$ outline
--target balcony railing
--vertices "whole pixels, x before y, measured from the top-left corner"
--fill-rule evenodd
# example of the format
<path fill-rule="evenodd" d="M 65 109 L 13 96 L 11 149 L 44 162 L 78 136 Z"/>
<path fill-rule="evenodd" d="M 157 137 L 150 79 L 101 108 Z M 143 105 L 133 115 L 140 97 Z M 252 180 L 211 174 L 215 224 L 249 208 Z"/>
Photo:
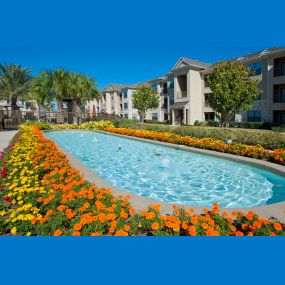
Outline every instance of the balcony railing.
<path fill-rule="evenodd" d="M 188 97 L 187 96 L 187 91 L 179 91 L 177 92 L 176 93 L 176 98 L 179 98 L 177 99 L 182 98 Z"/>

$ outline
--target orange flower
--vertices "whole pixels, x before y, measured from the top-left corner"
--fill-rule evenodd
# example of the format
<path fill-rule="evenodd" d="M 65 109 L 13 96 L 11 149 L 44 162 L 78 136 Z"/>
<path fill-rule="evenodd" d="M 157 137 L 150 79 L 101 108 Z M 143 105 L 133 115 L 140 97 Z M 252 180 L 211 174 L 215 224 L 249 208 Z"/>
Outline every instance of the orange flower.
<path fill-rule="evenodd" d="M 80 224 L 76 224 L 74 227 L 74 228 L 76 231 L 80 231 L 82 227 Z"/>
<path fill-rule="evenodd" d="M 275 230 L 280 231 L 282 230 L 282 227 L 280 223 L 274 223 L 273 227 L 274 227 Z"/>
<path fill-rule="evenodd" d="M 206 223 L 204 221 L 201 225 L 201 227 L 205 230 L 207 230 L 209 227 L 210 226 Z"/>
<path fill-rule="evenodd" d="M 235 232 L 236 231 L 236 227 L 232 225 L 230 225 L 230 228 L 232 232 Z"/>
<path fill-rule="evenodd" d="M 123 210 L 121 210 L 120 215 L 121 218 L 127 219 L 128 218 L 128 214 Z"/>
<path fill-rule="evenodd" d="M 73 236 L 80 236 L 81 235 L 79 231 L 75 231 L 74 233 L 73 231 Z"/>
<path fill-rule="evenodd" d="M 240 231 L 236 231 L 235 234 L 237 236 L 244 236 L 244 234 Z"/>
<path fill-rule="evenodd" d="M 152 230 L 156 230 L 155 231 L 159 229 L 159 223 L 158 222 L 154 222 L 154 224 L 153 222 L 151 226 Z"/>
<path fill-rule="evenodd" d="M 186 221 L 183 221 L 181 227 L 183 228 L 181 229 L 187 230 L 189 226 L 188 225 Z"/>
<path fill-rule="evenodd" d="M 130 232 L 131 227 L 128 225 L 124 225 L 124 230 L 128 232 L 129 230 Z"/>
<path fill-rule="evenodd" d="M 65 206 L 63 205 L 61 205 L 57 207 L 57 210 L 60 211 L 64 211 L 65 210 Z"/>
<path fill-rule="evenodd" d="M 253 232 L 248 232 L 247 236 L 253 236 Z"/>
<path fill-rule="evenodd" d="M 191 219 L 191 223 L 194 225 L 196 225 L 198 221 L 198 217 L 197 216 L 193 216 Z"/>
<path fill-rule="evenodd" d="M 42 202 L 43 200 L 43 198 L 42 197 L 38 197 L 37 202 Z"/>
<path fill-rule="evenodd" d="M 98 232 L 93 232 L 92 231 L 91 236 L 100 236 L 100 233 Z"/>
<path fill-rule="evenodd" d="M 160 211 L 160 205 L 158 204 L 156 205 L 150 205 L 149 208 L 155 210 Z"/>
<path fill-rule="evenodd" d="M 196 236 L 196 230 L 195 226 L 189 226 L 188 232 L 190 236 Z"/>
<path fill-rule="evenodd" d="M 59 230 L 57 230 L 52 234 L 55 236 L 61 236 L 62 235 L 62 231 L 58 229 Z"/>
<path fill-rule="evenodd" d="M 46 214 L 46 216 L 50 216 L 53 215 L 54 211 L 55 210 L 48 210 Z"/>
<path fill-rule="evenodd" d="M 31 223 L 34 224 L 36 223 L 38 219 L 35 217 L 34 217 L 31 219 Z"/>
<path fill-rule="evenodd" d="M 277 236 L 274 232 L 270 232 L 269 235 L 270 236 Z"/>
<path fill-rule="evenodd" d="M 248 225 L 246 224 L 242 224 L 241 226 L 242 230 L 247 230 L 248 229 Z"/>
<path fill-rule="evenodd" d="M 116 232 L 115 235 L 116 236 L 128 236 L 128 233 L 123 230 L 120 230 Z"/>

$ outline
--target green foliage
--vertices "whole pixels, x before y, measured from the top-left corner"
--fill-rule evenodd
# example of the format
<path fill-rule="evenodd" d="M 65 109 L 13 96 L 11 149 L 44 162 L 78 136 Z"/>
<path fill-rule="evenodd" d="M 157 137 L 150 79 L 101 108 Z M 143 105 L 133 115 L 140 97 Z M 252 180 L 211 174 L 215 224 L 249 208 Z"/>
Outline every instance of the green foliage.
<path fill-rule="evenodd" d="M 0 99 L 2 99 L 10 101 L 12 110 L 18 109 L 17 105 L 17 101 L 19 98 L 23 99 L 27 96 L 31 80 L 32 80 L 31 70 L 27 68 L 22 68 L 21 65 L 13 64 L 5 64 L 7 65 L 0 64 Z"/>
<path fill-rule="evenodd" d="M 213 72 L 208 75 L 208 85 L 214 93 L 209 98 L 209 103 L 212 109 L 221 114 L 221 122 L 227 126 L 229 121 L 234 115 L 242 110 L 249 110 L 251 107 L 254 100 L 259 94 L 258 83 L 258 79 L 254 79 L 250 77 L 252 75 L 249 69 L 245 66 L 235 61 L 223 62 L 216 65 Z"/>
<path fill-rule="evenodd" d="M 37 77 L 33 79 L 30 90 L 29 91 L 29 98 L 35 100 L 36 100 L 38 105 L 43 108 L 48 104 L 54 99 L 56 94 L 55 93 L 53 89 L 53 83 L 51 74 L 49 71 L 45 71 L 41 73 L 37 76 Z"/>
<path fill-rule="evenodd" d="M 95 129 L 99 130 L 110 127 L 114 127 L 113 123 L 109 121 L 103 120 L 101 121 L 92 121 L 84 123 L 80 125 L 80 128 L 91 130 Z"/>
<path fill-rule="evenodd" d="M 133 97 L 133 103 L 135 108 L 138 109 L 139 117 L 140 115 L 140 119 L 142 122 L 145 118 L 147 110 L 155 108 L 157 108 L 159 104 L 159 98 L 157 94 L 150 86 L 146 85 L 140 85 L 135 93 Z"/>
<path fill-rule="evenodd" d="M 285 148 L 285 138 L 283 134 L 276 133 L 271 131 L 238 129 L 238 128 L 233 129 L 227 128 L 218 128 L 198 126 L 181 126 L 177 127 L 168 125 L 150 124 L 133 123 L 131 124 L 125 124 L 124 128 L 125 127 L 132 129 L 141 129 L 162 132 L 168 132 L 176 134 L 183 136 L 188 136 L 200 138 L 211 138 L 223 140 L 227 139 L 231 139 L 235 142 L 251 145 L 261 145 L 266 148 L 270 149 Z"/>
<path fill-rule="evenodd" d="M 28 121 L 20 125 L 23 126 L 36 126 L 40 128 L 42 130 L 48 130 L 52 129 L 52 125 L 50 124 L 38 121 Z"/>

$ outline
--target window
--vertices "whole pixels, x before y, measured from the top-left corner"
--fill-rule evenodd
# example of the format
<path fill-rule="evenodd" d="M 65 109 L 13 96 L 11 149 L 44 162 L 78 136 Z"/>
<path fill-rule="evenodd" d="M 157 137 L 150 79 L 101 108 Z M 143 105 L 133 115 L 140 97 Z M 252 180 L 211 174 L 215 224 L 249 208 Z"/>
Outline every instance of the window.
<path fill-rule="evenodd" d="M 164 121 L 168 121 L 168 114 L 166 113 L 164 113 Z"/>
<path fill-rule="evenodd" d="M 285 76 L 285 62 L 282 62 L 281 65 L 281 76 Z"/>
<path fill-rule="evenodd" d="M 208 75 L 205 75 L 204 78 L 204 86 L 205 88 L 209 87 L 208 84 Z"/>
<path fill-rule="evenodd" d="M 128 119 L 128 114 L 124 114 L 124 118 Z"/>
<path fill-rule="evenodd" d="M 165 83 L 163 83 L 163 94 L 167 94 L 167 82 Z"/>
<path fill-rule="evenodd" d="M 155 83 L 154 82 L 151 86 L 151 88 L 155 91 L 157 91 L 157 84 Z"/>
<path fill-rule="evenodd" d="M 158 119 L 158 114 L 156 113 L 152 113 L 152 119 L 153 121 L 157 121 Z"/>
<path fill-rule="evenodd" d="M 205 121 L 213 121 L 215 118 L 215 113 L 213 112 L 206 112 L 204 113 L 205 117 Z"/>
<path fill-rule="evenodd" d="M 258 87 L 259 89 L 259 95 L 254 99 L 257 100 L 261 100 L 262 98 L 263 90 L 262 86 L 259 85 Z"/>
<path fill-rule="evenodd" d="M 254 75 L 257 76 L 261 75 L 262 74 L 262 70 L 261 69 L 262 65 L 261 62 L 256 62 L 254 63 L 248 64 L 248 68 L 253 72 L 254 72 Z"/>
<path fill-rule="evenodd" d="M 163 103 L 162 108 L 167 108 L 168 106 L 168 98 L 164 98 L 164 102 Z"/>
<path fill-rule="evenodd" d="M 172 88 L 173 90 L 174 86 L 174 78 L 169 78 L 169 88 Z"/>
<path fill-rule="evenodd" d="M 261 122 L 261 111 L 259 110 L 250 110 L 252 111 L 248 111 L 247 114 L 247 121 L 250 122 Z"/>
<path fill-rule="evenodd" d="M 209 107 L 209 98 L 210 94 L 204 94 L 204 107 Z"/>
<path fill-rule="evenodd" d="M 174 103 L 174 99 L 170 99 L 170 105 L 173 105 Z"/>
<path fill-rule="evenodd" d="M 274 88 L 274 98 L 273 102 L 276 103 L 285 103 L 285 84 L 281 84 L 283 85 L 275 85 Z"/>
<path fill-rule="evenodd" d="M 124 98 L 127 98 L 128 96 L 128 95 L 127 91 L 124 91 L 123 94 Z"/>
<path fill-rule="evenodd" d="M 133 113 L 132 115 L 132 119 L 135 120 L 137 119 L 137 117 L 136 113 Z"/>
<path fill-rule="evenodd" d="M 128 109 L 128 103 L 124 103 L 124 109 Z"/>
<path fill-rule="evenodd" d="M 285 88 L 280 88 L 279 99 L 278 103 L 285 103 Z"/>

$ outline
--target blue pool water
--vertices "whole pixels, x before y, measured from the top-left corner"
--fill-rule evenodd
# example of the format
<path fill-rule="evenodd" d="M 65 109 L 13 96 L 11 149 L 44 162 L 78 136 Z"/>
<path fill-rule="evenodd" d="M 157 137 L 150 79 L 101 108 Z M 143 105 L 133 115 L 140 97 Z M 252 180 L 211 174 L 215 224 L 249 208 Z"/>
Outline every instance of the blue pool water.
<path fill-rule="evenodd" d="M 100 133 L 84 131 L 65 131 L 63 132 L 47 132 L 46 136 L 54 141 L 68 152 L 76 157 L 110 184 L 119 188 L 142 196 L 167 202 L 188 204 L 194 206 L 210 206 L 215 202 L 219 202 L 222 207 L 248 207 L 269 204 L 285 200 L 285 178 L 265 170 L 244 164 L 227 160 L 162 146 L 133 140 Z"/>

